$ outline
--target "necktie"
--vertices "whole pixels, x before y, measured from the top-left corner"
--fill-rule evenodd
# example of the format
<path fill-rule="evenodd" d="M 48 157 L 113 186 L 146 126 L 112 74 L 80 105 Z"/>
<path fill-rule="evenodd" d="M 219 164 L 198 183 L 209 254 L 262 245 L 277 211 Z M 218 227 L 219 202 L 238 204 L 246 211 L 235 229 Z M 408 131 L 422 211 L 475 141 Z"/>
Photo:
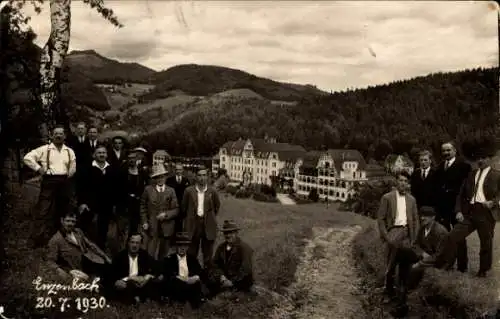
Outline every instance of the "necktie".
<path fill-rule="evenodd" d="M 84 142 L 84 138 L 82 137 L 80 137 L 80 143 L 83 143 Z"/>
<path fill-rule="evenodd" d="M 477 181 L 475 181 L 473 196 L 474 203 L 476 200 L 477 194 L 480 178 L 481 180 L 482 171 L 480 168 L 478 171 L 478 176 Z"/>
<path fill-rule="evenodd" d="M 180 183 L 181 182 L 181 178 L 179 175 L 177 178 L 177 182 Z"/>
<path fill-rule="evenodd" d="M 425 179 L 426 177 L 426 171 L 424 168 L 422 171 L 422 179 Z"/>

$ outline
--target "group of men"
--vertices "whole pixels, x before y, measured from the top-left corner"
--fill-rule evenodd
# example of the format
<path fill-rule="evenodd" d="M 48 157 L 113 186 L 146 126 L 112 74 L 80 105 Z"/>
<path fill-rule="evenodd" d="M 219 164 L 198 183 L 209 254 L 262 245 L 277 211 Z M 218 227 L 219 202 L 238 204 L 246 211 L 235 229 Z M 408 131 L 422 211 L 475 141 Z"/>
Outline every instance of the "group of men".
<path fill-rule="evenodd" d="M 457 156 L 457 149 L 452 142 L 443 143 L 441 147 L 443 162 L 433 168 L 431 151 L 422 151 L 419 155 L 419 167 L 410 175 L 404 171 L 398 173 L 396 187 L 381 198 L 377 219 L 381 238 L 387 245 L 386 266 L 384 292 L 387 298 L 386 302 L 395 302 L 394 313 L 399 316 L 408 312 L 407 299 L 408 290 L 417 285 L 426 267 L 433 267 L 451 270 L 456 262 L 457 271 L 465 273 L 468 269 L 468 257 L 466 239 L 472 232 L 477 231 L 480 240 L 479 267 L 476 277 L 486 277 L 492 266 L 494 228 L 500 217 L 500 172 L 490 166 L 496 153 L 496 143 L 484 139 L 471 150 L 470 158 L 477 168 L 473 168 L 467 161 Z M 395 279 L 396 267 L 398 271 L 397 290 Z"/>
<path fill-rule="evenodd" d="M 150 298 L 159 300 L 166 296 L 171 300 L 189 301 L 193 307 L 198 307 L 206 297 L 210 298 L 226 288 L 247 291 L 251 290 L 253 283 L 252 260 L 253 250 L 237 236 L 239 228 L 233 221 L 224 221 L 222 229 L 225 240 L 218 248 L 214 255 L 213 249 L 218 230 L 217 216 L 221 205 L 218 193 L 209 183 L 208 171 L 204 168 L 197 169 L 196 180 L 193 186 L 183 174 L 183 165 L 176 165 L 175 175 L 170 177 L 165 165 L 151 166 L 147 160 L 147 150 L 143 147 L 137 147 L 127 152 L 125 137 L 113 136 L 110 148 L 97 141 L 98 129 L 92 126 L 87 132 L 85 123 L 79 123 L 74 136 L 65 145 L 66 135 L 63 127 L 54 127 L 50 142 L 31 151 L 24 158 L 24 163 L 42 177 L 35 228 L 42 231 L 34 237 L 37 245 L 47 244 L 47 229 L 51 238 L 48 242 L 48 261 L 52 269 L 62 278 L 88 279 L 93 276 L 99 277 L 106 292 L 127 302 L 135 302 Z M 112 258 L 108 257 L 109 246 L 108 229 L 113 218 L 117 221 L 118 235 L 128 233 L 127 237 L 114 239 L 122 242 L 122 250 Z M 203 258 L 203 266 L 197 261 L 200 244 Z"/>

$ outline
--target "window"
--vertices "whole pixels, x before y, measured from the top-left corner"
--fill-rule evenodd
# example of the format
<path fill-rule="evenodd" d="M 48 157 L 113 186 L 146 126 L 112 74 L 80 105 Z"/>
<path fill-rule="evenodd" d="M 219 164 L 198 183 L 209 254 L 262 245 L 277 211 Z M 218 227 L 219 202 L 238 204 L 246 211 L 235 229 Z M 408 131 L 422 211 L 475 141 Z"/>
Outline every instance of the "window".
<path fill-rule="evenodd" d="M 273 162 L 272 165 L 273 168 L 277 167 L 276 166 L 276 162 Z"/>

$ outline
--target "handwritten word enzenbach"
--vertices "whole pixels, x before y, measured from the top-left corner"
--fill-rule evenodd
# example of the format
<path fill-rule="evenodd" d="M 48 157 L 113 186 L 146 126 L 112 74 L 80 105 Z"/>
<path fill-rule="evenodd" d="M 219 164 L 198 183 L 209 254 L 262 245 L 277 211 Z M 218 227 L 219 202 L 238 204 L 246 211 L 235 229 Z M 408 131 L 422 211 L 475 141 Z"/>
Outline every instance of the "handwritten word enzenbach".
<path fill-rule="evenodd" d="M 33 285 L 35 286 L 35 290 L 40 291 L 46 291 L 50 295 L 54 295 L 58 293 L 58 291 L 86 291 L 99 293 L 99 284 L 100 278 L 95 278 L 91 283 L 81 282 L 79 278 L 73 278 L 71 285 L 65 285 L 57 283 L 43 283 L 42 279 L 39 275 L 37 278 L 32 281 Z"/>

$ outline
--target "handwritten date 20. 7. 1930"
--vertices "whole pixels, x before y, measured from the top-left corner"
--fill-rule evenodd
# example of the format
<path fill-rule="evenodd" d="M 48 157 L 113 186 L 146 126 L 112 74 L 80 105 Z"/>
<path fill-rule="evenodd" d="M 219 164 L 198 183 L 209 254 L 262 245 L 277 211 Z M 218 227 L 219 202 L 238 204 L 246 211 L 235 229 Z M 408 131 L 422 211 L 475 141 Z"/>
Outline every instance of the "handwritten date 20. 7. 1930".
<path fill-rule="evenodd" d="M 94 297 L 78 297 L 74 298 L 64 297 L 53 297 L 48 296 L 44 297 L 37 297 L 36 302 L 35 309 L 53 309 L 57 311 L 64 312 L 69 309 L 74 308 L 86 314 L 89 310 L 102 309 L 110 306 L 107 303 L 106 298 L 102 296 L 98 298 Z"/>

